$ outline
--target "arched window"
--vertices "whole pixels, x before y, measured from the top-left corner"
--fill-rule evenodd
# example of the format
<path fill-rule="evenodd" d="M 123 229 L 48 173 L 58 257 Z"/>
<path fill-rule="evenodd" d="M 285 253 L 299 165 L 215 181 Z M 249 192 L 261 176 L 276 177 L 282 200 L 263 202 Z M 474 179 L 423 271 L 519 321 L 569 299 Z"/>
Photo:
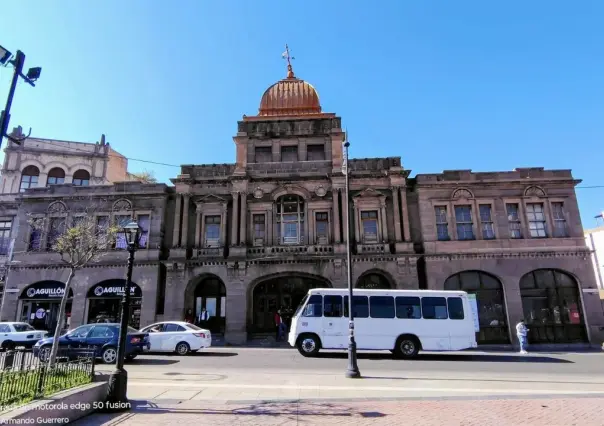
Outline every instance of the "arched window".
<path fill-rule="evenodd" d="M 557 343 L 586 342 L 587 338 L 581 306 L 579 291 L 579 287 L 575 279 L 568 274 L 561 271 L 549 269 L 542 269 L 533 271 L 523 276 L 520 281 L 520 290 L 525 321 L 529 330 L 529 343 Z"/>
<path fill-rule="evenodd" d="M 22 172 L 20 187 L 20 192 L 24 192 L 28 188 L 36 187 L 38 185 L 38 181 L 40 172 L 38 168 L 32 165 L 33 166 L 27 166 Z"/>
<path fill-rule="evenodd" d="M 444 282 L 444 290 L 458 290 L 465 291 L 470 295 L 472 305 L 476 300 L 476 309 L 478 313 L 479 325 L 480 329 L 476 336 L 478 343 L 485 344 L 490 344 L 509 343 L 509 335 L 508 330 L 504 296 L 501 282 L 492 275 L 479 271 L 466 271 L 452 275 Z"/>
<path fill-rule="evenodd" d="M 382 274 L 376 273 L 367 273 L 361 276 L 357 281 L 356 288 L 363 289 L 390 289 L 391 287 L 389 282 Z"/>
<path fill-rule="evenodd" d="M 304 200 L 299 195 L 284 195 L 277 200 L 277 208 L 276 219 L 277 235 L 279 244 L 302 244 L 304 237 Z"/>
<path fill-rule="evenodd" d="M 64 182 L 65 177 L 65 173 L 63 169 L 59 168 L 54 168 L 49 171 L 47 181 L 47 186 L 58 184 L 63 184 Z"/>
<path fill-rule="evenodd" d="M 90 179 L 90 175 L 88 171 L 81 169 L 75 172 L 73 176 L 73 185 L 76 186 L 88 186 L 89 184 Z"/>

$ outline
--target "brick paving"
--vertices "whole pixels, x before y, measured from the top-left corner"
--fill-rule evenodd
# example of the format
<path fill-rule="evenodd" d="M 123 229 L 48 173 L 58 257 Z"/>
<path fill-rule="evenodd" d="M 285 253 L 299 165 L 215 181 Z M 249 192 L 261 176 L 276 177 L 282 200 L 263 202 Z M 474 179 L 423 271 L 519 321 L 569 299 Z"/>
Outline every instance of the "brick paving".
<path fill-rule="evenodd" d="M 604 425 L 604 397 L 590 398 L 585 398 L 454 400 L 333 402 L 271 402 L 251 404 L 225 404 L 188 401 L 178 405 L 153 407 L 152 403 L 144 407 L 137 407 L 127 414 L 118 415 L 96 414 L 78 421 L 76 425 L 93 425 L 148 426 L 174 424 L 181 426 L 220 425 L 367 425 L 396 425 L 407 424 L 417 426 L 445 425 L 450 426 L 559 426 L 599 426 Z"/>

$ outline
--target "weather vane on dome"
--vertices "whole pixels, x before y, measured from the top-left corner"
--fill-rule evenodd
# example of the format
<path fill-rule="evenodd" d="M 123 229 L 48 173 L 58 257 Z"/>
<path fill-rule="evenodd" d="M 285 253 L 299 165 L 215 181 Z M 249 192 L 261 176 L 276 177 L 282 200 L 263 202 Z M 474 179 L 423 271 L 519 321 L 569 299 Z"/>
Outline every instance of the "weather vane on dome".
<path fill-rule="evenodd" d="M 296 58 L 290 55 L 290 50 L 287 44 L 285 46 L 286 51 L 282 53 L 282 58 L 287 60 L 287 67 L 288 71 L 287 78 L 295 78 L 292 65 L 291 64 L 291 60 L 293 60 Z"/>

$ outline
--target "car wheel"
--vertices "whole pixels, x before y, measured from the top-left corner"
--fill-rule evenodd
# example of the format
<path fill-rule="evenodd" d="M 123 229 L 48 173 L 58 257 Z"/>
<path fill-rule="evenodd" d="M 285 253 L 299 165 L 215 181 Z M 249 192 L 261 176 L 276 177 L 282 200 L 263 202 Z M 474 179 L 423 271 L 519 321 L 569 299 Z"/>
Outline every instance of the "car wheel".
<path fill-rule="evenodd" d="M 187 355 L 190 351 L 190 346 L 185 342 L 181 342 L 176 345 L 175 352 L 179 355 Z"/>
<path fill-rule="evenodd" d="M 113 347 L 108 347 L 103 350 L 103 351 L 101 355 L 102 361 L 106 364 L 113 364 L 116 362 L 117 356 L 117 352 L 115 348 Z"/>
<path fill-rule="evenodd" d="M 51 351 L 51 346 L 46 345 L 48 346 L 42 346 L 39 350 L 38 354 L 38 358 L 40 362 L 44 363 L 48 362 L 50 357 Z"/>
<path fill-rule="evenodd" d="M 418 353 L 420 348 L 420 344 L 416 337 L 412 336 L 403 336 L 398 339 L 394 351 L 394 355 L 398 358 L 410 359 L 416 357 Z"/>
<path fill-rule="evenodd" d="M 307 335 L 303 335 L 299 337 L 296 345 L 300 354 L 306 357 L 310 357 L 314 356 L 319 352 L 320 348 L 320 342 L 317 336 L 308 334 Z"/>
<path fill-rule="evenodd" d="M 15 344 L 13 341 L 7 340 L 2 343 L 2 349 L 7 350 L 5 351 L 14 350 L 15 348 Z"/>

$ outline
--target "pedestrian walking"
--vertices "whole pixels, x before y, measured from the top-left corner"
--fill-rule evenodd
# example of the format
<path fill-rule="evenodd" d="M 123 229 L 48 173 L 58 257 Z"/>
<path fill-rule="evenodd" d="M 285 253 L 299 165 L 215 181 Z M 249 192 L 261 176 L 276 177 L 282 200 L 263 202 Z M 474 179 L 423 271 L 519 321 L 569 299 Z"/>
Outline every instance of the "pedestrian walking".
<path fill-rule="evenodd" d="M 276 329 L 276 340 L 277 342 L 281 340 L 285 337 L 286 328 L 285 324 L 281 315 L 281 311 L 279 309 L 275 314 L 274 318 Z"/>
<path fill-rule="evenodd" d="M 520 321 L 516 326 L 516 331 L 520 346 L 520 353 L 523 354 L 527 354 L 527 350 L 528 344 L 527 335 L 529 330 L 526 326 L 524 320 L 520 320 Z"/>

